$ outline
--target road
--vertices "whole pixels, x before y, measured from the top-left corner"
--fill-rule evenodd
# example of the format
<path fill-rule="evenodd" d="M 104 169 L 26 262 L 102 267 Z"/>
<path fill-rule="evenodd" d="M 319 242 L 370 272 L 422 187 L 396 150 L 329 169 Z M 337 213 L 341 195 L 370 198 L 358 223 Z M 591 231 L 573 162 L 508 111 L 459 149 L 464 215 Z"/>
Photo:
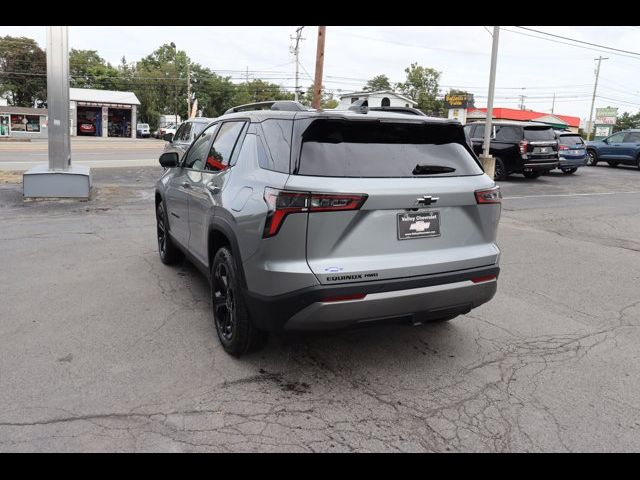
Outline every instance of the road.
<path fill-rule="evenodd" d="M 93 168 L 154 166 L 158 165 L 158 159 L 163 150 L 165 142 L 157 139 L 129 139 L 111 138 L 107 139 L 87 137 L 71 137 L 71 154 L 72 162 L 88 166 Z M 27 170 L 34 165 L 48 162 L 48 147 L 47 140 L 37 139 L 30 142 L 0 142 L 0 171 L 22 171 Z"/>
<path fill-rule="evenodd" d="M 152 186 L 160 168 L 94 169 L 95 190 L 90 202 L 21 201 L 19 175 L 0 174 L 0 408 L 0 451 L 617 451 L 640 451 L 640 171 L 630 168 L 586 167 L 570 178 L 559 173 L 528 181 L 516 175 L 501 184 L 505 198 L 499 234 L 503 265 L 496 297 L 489 303 L 444 325 L 382 327 L 320 334 L 273 336 L 265 350 L 238 360 L 227 356 L 219 345 L 212 322 L 206 280 L 187 262 L 175 267 L 162 266 L 156 252 Z"/>

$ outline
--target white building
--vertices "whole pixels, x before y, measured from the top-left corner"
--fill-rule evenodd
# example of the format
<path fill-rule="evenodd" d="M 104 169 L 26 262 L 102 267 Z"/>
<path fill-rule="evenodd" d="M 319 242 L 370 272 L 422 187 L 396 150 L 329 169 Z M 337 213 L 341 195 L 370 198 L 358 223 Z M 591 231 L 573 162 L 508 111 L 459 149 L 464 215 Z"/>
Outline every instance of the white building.
<path fill-rule="evenodd" d="M 72 136 L 78 135 L 104 137 L 136 137 L 137 111 L 140 102 L 133 92 L 75 88 L 70 88 L 70 132 Z"/>
<path fill-rule="evenodd" d="M 390 90 L 382 90 L 384 91 L 367 92 L 369 91 L 356 92 L 340 95 L 340 102 L 337 107 L 337 109 L 344 110 L 348 109 L 351 104 L 359 100 L 368 100 L 368 107 L 416 107 L 417 102 L 394 92 Z"/>

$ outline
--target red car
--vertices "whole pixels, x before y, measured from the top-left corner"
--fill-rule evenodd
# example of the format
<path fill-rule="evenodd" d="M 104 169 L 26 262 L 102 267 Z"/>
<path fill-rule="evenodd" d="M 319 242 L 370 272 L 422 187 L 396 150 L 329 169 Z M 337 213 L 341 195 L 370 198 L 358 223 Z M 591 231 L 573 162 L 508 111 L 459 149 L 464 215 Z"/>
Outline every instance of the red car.
<path fill-rule="evenodd" d="M 96 128 L 94 124 L 89 122 L 81 122 L 79 125 L 79 133 L 84 134 L 95 134 L 96 132 Z"/>

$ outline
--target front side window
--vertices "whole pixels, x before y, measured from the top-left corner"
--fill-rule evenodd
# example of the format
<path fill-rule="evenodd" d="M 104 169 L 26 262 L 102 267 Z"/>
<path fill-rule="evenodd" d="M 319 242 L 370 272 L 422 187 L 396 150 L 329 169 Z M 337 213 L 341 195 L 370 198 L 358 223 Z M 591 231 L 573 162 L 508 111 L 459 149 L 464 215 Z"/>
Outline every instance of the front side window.
<path fill-rule="evenodd" d="M 618 133 L 608 138 L 608 142 L 611 143 L 621 143 L 623 140 L 625 134 L 623 133 Z"/>
<path fill-rule="evenodd" d="M 219 132 L 210 150 L 206 161 L 205 170 L 216 171 L 220 171 L 228 168 L 231 157 L 239 136 L 246 122 L 226 122 L 220 127 Z"/>
<path fill-rule="evenodd" d="M 195 123 L 192 123 L 191 132 L 191 139 L 195 139 L 204 129 L 207 125 L 206 123 L 197 122 L 193 122 Z"/>
<path fill-rule="evenodd" d="M 184 167 L 189 169 L 202 170 L 204 166 L 211 141 L 218 127 L 217 123 L 208 128 L 194 143 L 188 152 L 184 162 Z"/>
<path fill-rule="evenodd" d="M 482 139 L 484 138 L 485 126 L 484 124 L 481 124 L 477 125 L 473 133 L 473 137 L 472 138 L 478 139 Z"/>

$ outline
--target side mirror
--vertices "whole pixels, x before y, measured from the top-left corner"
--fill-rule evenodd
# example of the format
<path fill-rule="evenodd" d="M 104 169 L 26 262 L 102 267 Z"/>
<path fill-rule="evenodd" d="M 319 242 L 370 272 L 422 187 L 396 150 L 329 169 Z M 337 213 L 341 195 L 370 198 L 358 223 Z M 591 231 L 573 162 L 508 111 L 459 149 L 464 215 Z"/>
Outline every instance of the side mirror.
<path fill-rule="evenodd" d="M 173 137 L 174 135 L 171 133 L 167 133 L 163 135 L 163 140 L 168 141 L 166 142 L 172 143 Z"/>
<path fill-rule="evenodd" d="M 159 164 L 165 168 L 175 168 L 178 164 L 178 154 L 175 152 L 166 152 L 161 155 L 159 159 Z"/>

